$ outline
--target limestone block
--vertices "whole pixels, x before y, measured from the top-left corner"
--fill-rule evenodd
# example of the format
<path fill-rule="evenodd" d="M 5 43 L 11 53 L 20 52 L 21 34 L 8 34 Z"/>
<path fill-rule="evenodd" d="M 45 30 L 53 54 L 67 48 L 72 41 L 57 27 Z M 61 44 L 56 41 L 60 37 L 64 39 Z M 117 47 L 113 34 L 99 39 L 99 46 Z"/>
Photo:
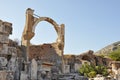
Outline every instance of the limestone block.
<path fill-rule="evenodd" d="M 0 43 L 0 52 L 3 48 L 3 45 L 4 44 Z"/>
<path fill-rule="evenodd" d="M 70 65 L 64 65 L 64 71 L 65 69 L 64 73 L 70 73 Z"/>
<path fill-rule="evenodd" d="M 38 68 L 37 66 L 38 70 L 39 72 L 42 66 L 42 61 L 38 60 L 37 62 Z"/>
<path fill-rule="evenodd" d="M 120 78 L 120 74 L 117 74 L 116 76 L 116 80 L 119 80 Z"/>
<path fill-rule="evenodd" d="M 2 25 L 3 21 L 1 19 L 0 22 L 0 27 Z"/>
<path fill-rule="evenodd" d="M 105 77 L 95 77 L 94 80 L 105 80 Z"/>
<path fill-rule="evenodd" d="M 31 70 L 31 75 L 32 73 L 31 78 L 32 80 L 36 80 L 37 78 L 37 63 L 35 59 L 32 59 Z"/>
<path fill-rule="evenodd" d="M 43 80 L 41 75 L 41 71 L 38 71 L 37 78 L 38 76 L 38 80 Z"/>
<path fill-rule="evenodd" d="M 28 76 L 25 72 L 21 72 L 20 80 L 29 80 L 28 77 Z"/>
<path fill-rule="evenodd" d="M 0 80 L 6 80 L 7 73 L 5 72 L 7 71 L 0 71 Z"/>
<path fill-rule="evenodd" d="M 12 23 L 7 22 L 3 22 L 4 28 L 4 32 L 9 35 L 10 34 L 12 34 Z"/>
<path fill-rule="evenodd" d="M 14 80 L 14 77 L 13 72 L 9 71 L 8 70 L 6 80 Z"/>
<path fill-rule="evenodd" d="M 75 71 L 78 71 L 82 66 L 82 64 L 75 63 Z"/>
<path fill-rule="evenodd" d="M 0 25 L 0 32 L 3 33 L 4 31 L 4 26 L 2 25 Z"/>
<path fill-rule="evenodd" d="M 8 70 L 13 71 L 17 70 L 16 69 L 16 58 L 12 57 L 8 63 Z"/>
<path fill-rule="evenodd" d="M 3 44 L 3 48 L 7 53 L 8 49 L 8 45 L 7 44 Z"/>
<path fill-rule="evenodd" d="M 120 75 L 120 67 L 118 70 L 118 74 Z"/>
<path fill-rule="evenodd" d="M 8 54 L 12 54 L 12 56 L 17 56 L 17 51 L 16 47 L 8 47 Z"/>
<path fill-rule="evenodd" d="M 0 43 L 9 43 L 9 38 L 8 37 L 10 36 L 6 35 L 1 35 L 0 33 Z"/>
<path fill-rule="evenodd" d="M 3 44 L 3 46 L 0 53 L 3 54 L 7 54 L 8 52 L 8 45 L 7 44 Z"/>
<path fill-rule="evenodd" d="M 10 34 L 12 33 L 12 27 L 10 27 L 7 25 L 0 25 L 0 33 L 9 35 Z"/>
<path fill-rule="evenodd" d="M 7 62 L 7 59 L 4 57 L 0 57 L 0 62 L 2 66 L 6 66 Z"/>

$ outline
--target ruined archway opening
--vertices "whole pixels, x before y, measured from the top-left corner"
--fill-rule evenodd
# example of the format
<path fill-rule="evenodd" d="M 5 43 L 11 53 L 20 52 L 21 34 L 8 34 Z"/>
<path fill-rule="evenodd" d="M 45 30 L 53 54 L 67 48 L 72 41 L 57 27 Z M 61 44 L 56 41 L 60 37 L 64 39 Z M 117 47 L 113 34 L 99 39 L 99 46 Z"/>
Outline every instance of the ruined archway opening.
<path fill-rule="evenodd" d="M 35 36 L 30 40 L 32 41 L 30 41 L 32 45 L 38 45 L 46 43 L 46 44 L 56 42 L 57 36 L 57 34 L 54 28 L 54 26 L 47 22 L 43 21 L 39 23 L 35 28 Z"/>

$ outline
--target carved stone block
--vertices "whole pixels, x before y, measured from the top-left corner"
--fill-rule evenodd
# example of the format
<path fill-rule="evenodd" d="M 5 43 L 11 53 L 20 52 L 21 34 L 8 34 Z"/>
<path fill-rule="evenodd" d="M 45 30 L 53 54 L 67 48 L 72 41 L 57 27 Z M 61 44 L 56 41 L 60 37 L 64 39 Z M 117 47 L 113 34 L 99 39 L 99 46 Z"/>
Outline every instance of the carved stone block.
<path fill-rule="evenodd" d="M 8 35 L 4 35 L 0 34 L 0 43 L 9 43 L 9 39 L 8 38 L 9 36 Z"/>

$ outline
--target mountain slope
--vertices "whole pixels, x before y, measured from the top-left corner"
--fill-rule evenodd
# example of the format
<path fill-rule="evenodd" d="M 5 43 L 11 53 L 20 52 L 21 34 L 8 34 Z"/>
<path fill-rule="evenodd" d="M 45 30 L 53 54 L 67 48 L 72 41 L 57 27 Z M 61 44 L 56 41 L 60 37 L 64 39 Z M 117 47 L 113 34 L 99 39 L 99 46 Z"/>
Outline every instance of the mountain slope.
<path fill-rule="evenodd" d="M 112 52 L 116 50 L 120 47 L 120 41 L 118 41 L 116 42 L 111 44 L 107 46 L 96 52 L 94 53 L 97 55 L 101 55 L 99 54 L 106 55 L 107 55 Z"/>

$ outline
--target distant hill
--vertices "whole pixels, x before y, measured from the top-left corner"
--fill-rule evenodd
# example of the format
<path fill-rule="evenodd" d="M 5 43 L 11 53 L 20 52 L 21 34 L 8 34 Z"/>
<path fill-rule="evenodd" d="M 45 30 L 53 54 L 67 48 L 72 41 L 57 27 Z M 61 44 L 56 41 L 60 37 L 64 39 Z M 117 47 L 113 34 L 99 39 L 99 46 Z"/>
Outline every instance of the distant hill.
<path fill-rule="evenodd" d="M 118 49 L 119 47 L 120 49 L 120 41 L 118 41 L 116 42 L 111 44 L 107 46 L 96 52 L 94 53 L 97 55 L 101 55 L 99 54 L 106 55 L 107 57 L 108 54 Z"/>

